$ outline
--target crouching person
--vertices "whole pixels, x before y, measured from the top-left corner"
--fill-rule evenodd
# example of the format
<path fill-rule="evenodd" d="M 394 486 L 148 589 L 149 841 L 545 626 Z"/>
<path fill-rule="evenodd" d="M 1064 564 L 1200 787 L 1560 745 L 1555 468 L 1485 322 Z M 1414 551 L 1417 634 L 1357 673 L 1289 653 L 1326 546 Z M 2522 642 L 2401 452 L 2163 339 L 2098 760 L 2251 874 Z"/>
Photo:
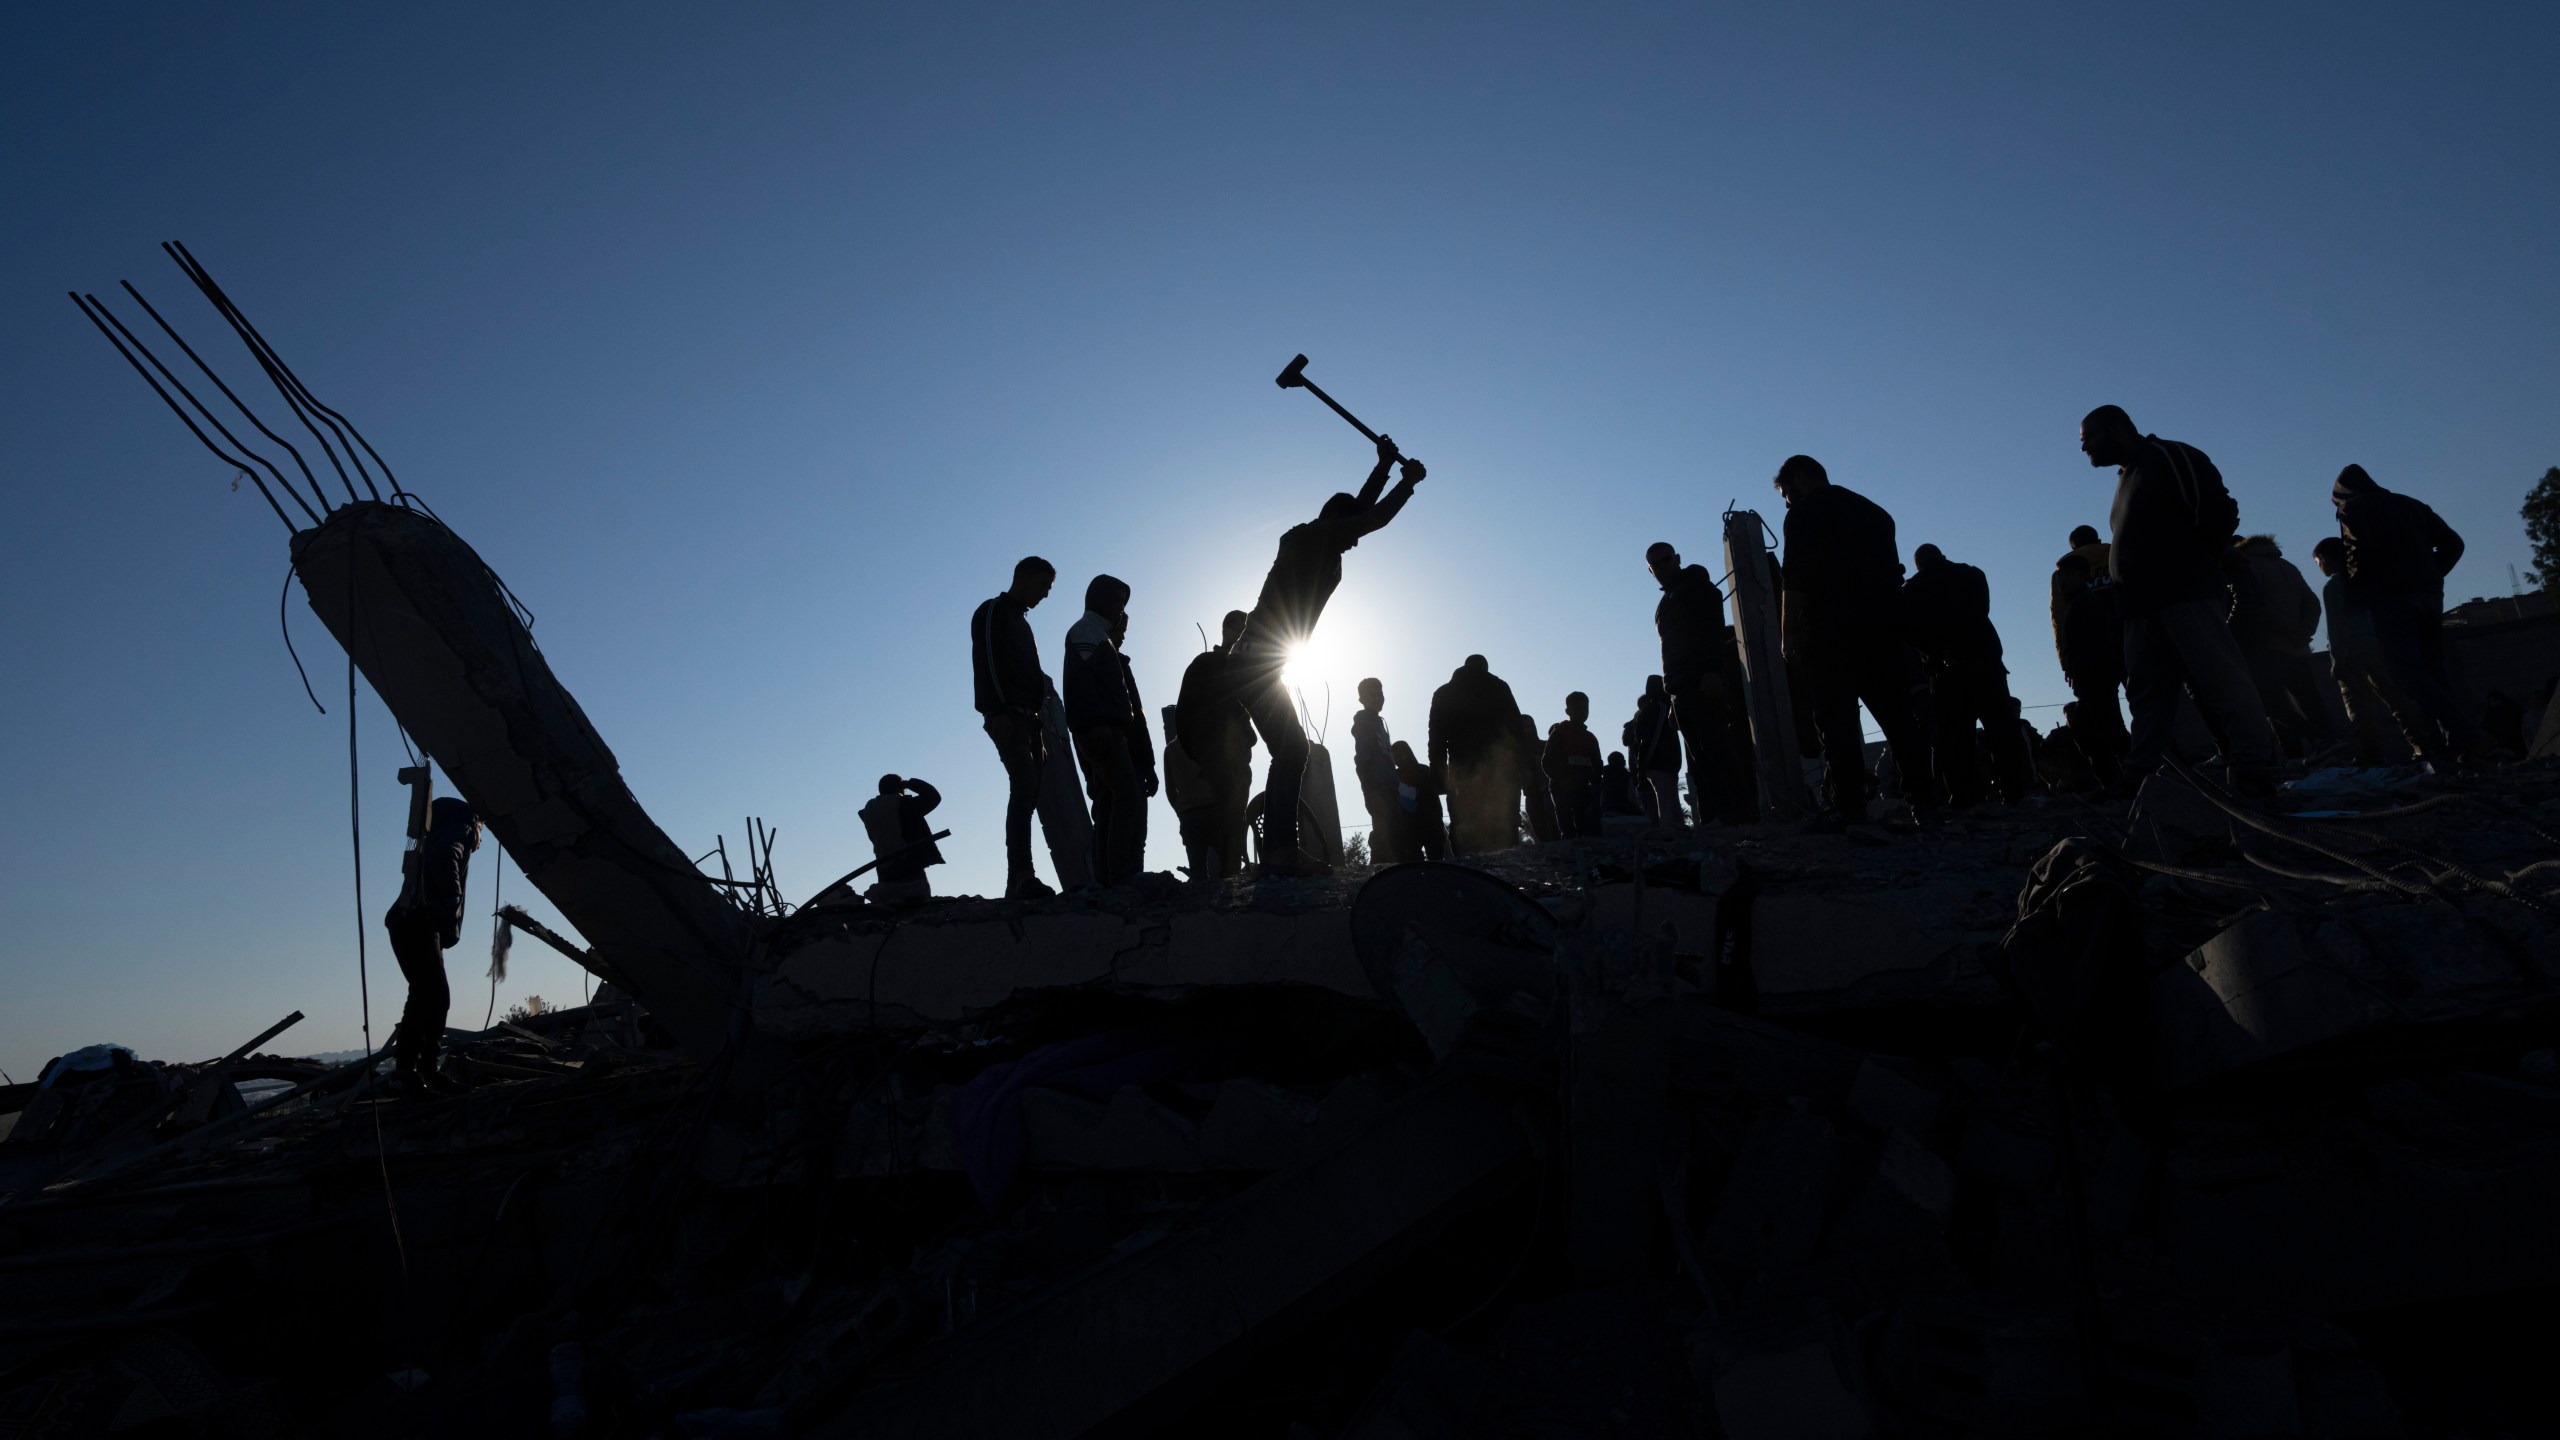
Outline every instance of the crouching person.
<path fill-rule="evenodd" d="M 878 794 L 859 813 L 875 850 L 878 878 L 866 896 L 877 903 L 892 904 L 923 900 L 932 896 L 925 869 L 944 862 L 926 818 L 942 800 L 935 787 L 920 779 L 889 774 L 880 777 Z"/>

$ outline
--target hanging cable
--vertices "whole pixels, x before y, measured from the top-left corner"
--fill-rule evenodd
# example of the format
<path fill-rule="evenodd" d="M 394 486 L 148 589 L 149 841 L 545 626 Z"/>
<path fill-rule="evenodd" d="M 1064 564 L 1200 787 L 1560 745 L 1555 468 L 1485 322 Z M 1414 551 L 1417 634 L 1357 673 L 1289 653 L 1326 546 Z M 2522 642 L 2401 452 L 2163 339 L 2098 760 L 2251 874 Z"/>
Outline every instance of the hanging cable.
<path fill-rule="evenodd" d="M 325 706 L 318 702 L 310 681 L 291 639 L 288 620 L 288 602 L 297 567 L 289 562 L 287 575 L 279 598 L 279 622 L 284 641 L 309 698 L 321 714 L 326 715 Z"/>
<path fill-rule="evenodd" d="M 206 449 L 237 472 L 249 474 L 262 496 L 291 533 L 299 533 L 299 529 L 276 501 L 263 480 L 258 479 L 246 463 L 222 451 L 125 347 L 99 316 L 91 312 L 78 293 L 66 292 L 81 310 L 189 429 Z M 317 524 L 320 518 L 314 513 L 311 517 Z"/>

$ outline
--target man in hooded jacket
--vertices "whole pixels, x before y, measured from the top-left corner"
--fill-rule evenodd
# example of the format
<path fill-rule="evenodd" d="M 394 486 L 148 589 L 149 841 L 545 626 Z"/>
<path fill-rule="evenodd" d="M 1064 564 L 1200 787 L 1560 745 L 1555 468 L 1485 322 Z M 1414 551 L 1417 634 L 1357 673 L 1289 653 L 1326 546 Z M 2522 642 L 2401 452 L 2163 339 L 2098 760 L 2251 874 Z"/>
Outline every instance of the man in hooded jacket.
<path fill-rule="evenodd" d="M 937 789 L 923 779 L 887 774 L 880 778 L 877 795 L 858 812 L 875 851 L 877 877 L 870 897 L 883 904 L 929 899 L 931 891 L 926 868 L 945 863 L 927 818 L 942 800 Z"/>
<path fill-rule="evenodd" d="M 398 1080 L 410 1092 L 452 1093 L 464 1088 L 439 1071 L 440 1047 L 451 995 L 441 952 L 459 943 L 470 855 L 480 847 L 481 825 L 469 804 L 455 797 L 439 797 L 432 802 L 428 829 L 420 839 L 400 893 L 384 918 L 393 952 L 408 987 L 407 999 L 390 1041 Z"/>
<path fill-rule="evenodd" d="M 2444 579 L 2465 551 L 2463 539 L 2427 505 L 2413 497 L 2381 488 L 2360 465 L 2348 464 L 2334 480 L 2332 494 L 2341 536 L 2347 544 L 2347 573 L 2360 582 L 2370 599 L 2374 641 L 2381 668 L 2409 707 L 2415 731 L 2410 737 L 2422 760 L 2440 764 L 2488 754 L 2490 743 L 2484 729 L 2456 698 L 2446 673 L 2442 626 Z"/>

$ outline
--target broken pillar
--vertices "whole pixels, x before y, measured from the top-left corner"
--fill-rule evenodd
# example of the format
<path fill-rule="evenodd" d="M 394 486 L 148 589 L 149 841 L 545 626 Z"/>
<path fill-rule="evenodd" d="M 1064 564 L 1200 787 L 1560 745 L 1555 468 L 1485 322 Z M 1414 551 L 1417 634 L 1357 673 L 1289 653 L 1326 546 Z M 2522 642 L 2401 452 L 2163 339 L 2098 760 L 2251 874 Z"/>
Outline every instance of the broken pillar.
<path fill-rule="evenodd" d="M 1755 511 L 1730 511 L 1725 518 L 1725 549 L 1730 577 L 1733 626 L 1739 645 L 1744 675 L 1745 700 L 1753 741 L 1762 819 L 1796 819 L 1810 812 L 1810 798 L 1805 785 L 1788 679 L 1781 649 L 1779 597 L 1771 582 L 1772 568 L 1764 542 L 1765 526 Z"/>
<path fill-rule="evenodd" d="M 397 505 L 356 502 L 292 539 L 293 559 L 311 606 L 411 738 L 441 767 L 531 882 L 561 911 L 649 1011 L 697 1057 L 719 1049 L 753 942 L 747 917 L 720 895 L 647 815 L 620 776 L 615 757 L 542 656 L 498 578 L 458 535 L 422 513 Z"/>

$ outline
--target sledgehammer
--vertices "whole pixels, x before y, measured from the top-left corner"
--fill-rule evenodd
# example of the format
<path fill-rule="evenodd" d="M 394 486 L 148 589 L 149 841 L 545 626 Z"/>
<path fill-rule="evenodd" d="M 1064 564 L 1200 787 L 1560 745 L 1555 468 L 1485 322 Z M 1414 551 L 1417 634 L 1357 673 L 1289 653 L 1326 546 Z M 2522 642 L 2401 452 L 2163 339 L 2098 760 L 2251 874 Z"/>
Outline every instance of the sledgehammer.
<path fill-rule="evenodd" d="M 1301 354 L 1295 357 L 1276 378 L 1276 384 L 1282 389 L 1305 388 L 1374 444 L 1381 438 L 1322 389 L 1304 376 L 1304 370 L 1308 362 L 1308 356 Z"/>

